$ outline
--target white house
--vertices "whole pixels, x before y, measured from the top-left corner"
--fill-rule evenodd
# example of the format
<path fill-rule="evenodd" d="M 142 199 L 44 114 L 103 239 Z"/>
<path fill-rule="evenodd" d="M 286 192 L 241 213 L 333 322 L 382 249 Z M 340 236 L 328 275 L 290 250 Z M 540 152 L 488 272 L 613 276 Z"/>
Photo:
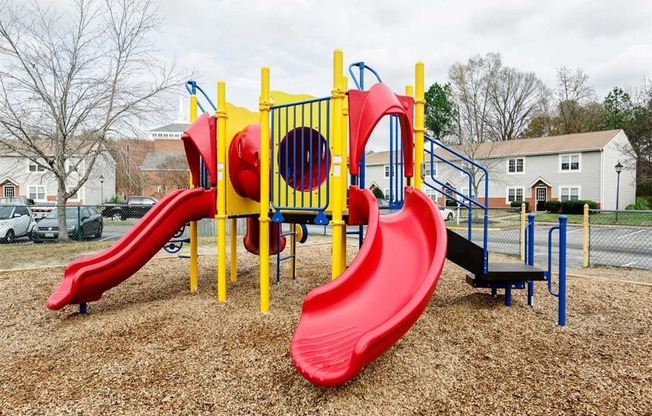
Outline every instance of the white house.
<path fill-rule="evenodd" d="M 623 130 L 606 131 L 478 144 L 472 147 L 452 146 L 455 151 L 467 155 L 472 154 L 475 161 L 489 170 L 489 207 L 508 207 L 511 201 L 528 201 L 532 210 L 542 210 L 546 200 L 591 200 L 597 202 L 600 208 L 612 210 L 616 208 L 616 194 L 619 198 L 619 210 L 635 201 L 636 187 L 636 167 L 631 146 Z M 389 188 L 389 152 L 378 152 L 367 156 L 366 182 L 368 188 L 372 183 L 387 192 Z M 434 159 L 432 175 L 439 181 L 466 195 L 470 195 L 468 176 L 439 160 Z M 456 164 L 463 163 L 457 157 L 439 147 L 436 154 Z M 424 186 L 424 191 L 443 204 L 444 199 L 439 192 Z M 429 178 L 430 165 L 426 162 L 425 182 L 435 185 L 438 190 L 443 189 Z M 620 163 L 624 167 L 619 175 L 614 166 Z M 484 182 L 480 180 L 479 193 L 483 197 Z M 425 154 L 424 160 L 429 161 L 429 155 Z"/>
<path fill-rule="evenodd" d="M 42 202 L 52 202 L 57 200 L 57 180 L 44 166 L 45 162 L 36 164 L 29 159 L 15 153 L 0 154 L 0 196 L 22 196 L 32 199 L 37 203 Z M 97 158 L 92 172 L 88 180 L 73 197 L 68 200 L 68 204 L 91 205 L 98 205 L 112 197 L 115 189 L 115 162 L 107 151 L 105 154 Z M 71 185 L 77 181 L 77 175 L 74 171 L 70 177 Z M 85 161 L 80 161 L 77 171 L 83 172 Z M 66 163 L 69 170 L 72 162 L 73 166 L 76 161 L 72 159 Z"/>

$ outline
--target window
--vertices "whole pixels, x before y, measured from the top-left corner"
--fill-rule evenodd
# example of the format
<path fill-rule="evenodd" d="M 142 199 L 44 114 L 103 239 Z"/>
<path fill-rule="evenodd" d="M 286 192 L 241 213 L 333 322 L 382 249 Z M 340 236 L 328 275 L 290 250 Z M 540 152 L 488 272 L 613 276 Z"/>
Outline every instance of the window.
<path fill-rule="evenodd" d="M 390 197 L 390 190 L 389 188 L 385 188 L 383 191 L 385 198 L 385 199 L 389 199 Z"/>
<path fill-rule="evenodd" d="M 20 206 L 16 208 L 15 213 L 15 214 L 19 214 L 21 216 L 29 216 L 29 212 L 26 207 L 20 207 Z"/>
<path fill-rule="evenodd" d="M 461 189 L 461 194 L 468 197 L 472 199 L 474 199 L 474 194 L 473 189 L 472 187 L 470 193 L 468 187 L 464 187 L 462 188 Z"/>
<path fill-rule="evenodd" d="M 437 195 L 435 190 L 429 187 L 424 185 L 423 187 L 424 189 L 424 193 L 431 199 L 436 202 Z"/>
<path fill-rule="evenodd" d="M 42 172 L 46 170 L 44 166 L 38 163 L 32 162 L 30 162 L 29 165 L 29 171 L 32 172 Z"/>
<path fill-rule="evenodd" d="M 45 196 L 45 191 L 44 187 L 40 186 L 30 186 L 29 189 L 29 198 L 35 200 L 41 201 L 45 201 L 46 197 Z"/>
<path fill-rule="evenodd" d="M 384 176 L 385 178 L 389 178 L 390 176 L 390 167 L 389 165 L 385 165 L 384 168 Z"/>
<path fill-rule="evenodd" d="M 4 197 L 14 197 L 15 195 L 15 187 L 12 185 L 6 185 L 4 189 Z"/>
<path fill-rule="evenodd" d="M 524 173 L 524 158 L 510 158 L 512 159 L 508 159 L 508 167 L 507 172 L 510 173 Z"/>
<path fill-rule="evenodd" d="M 572 171 L 577 172 L 581 171 L 580 164 L 580 154 L 572 154 L 568 155 L 560 155 L 560 172 L 570 172 Z"/>
<path fill-rule="evenodd" d="M 560 187 L 560 201 L 562 202 L 572 200 L 579 200 L 580 198 L 580 187 L 576 186 L 570 186 L 568 187 Z"/>
<path fill-rule="evenodd" d="M 523 188 L 507 188 L 507 202 L 519 201 L 523 201 Z"/>
<path fill-rule="evenodd" d="M 432 162 L 424 162 L 423 164 L 422 173 L 424 178 L 432 177 L 437 175 L 437 168 L 436 163 L 431 161 Z"/>

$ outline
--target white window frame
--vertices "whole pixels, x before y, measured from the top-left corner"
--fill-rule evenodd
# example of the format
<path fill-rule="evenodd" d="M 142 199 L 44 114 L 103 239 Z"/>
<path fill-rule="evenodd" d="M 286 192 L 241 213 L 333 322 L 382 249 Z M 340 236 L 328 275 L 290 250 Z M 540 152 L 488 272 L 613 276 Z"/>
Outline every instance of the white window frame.
<path fill-rule="evenodd" d="M 386 200 L 389 200 L 390 192 L 390 188 L 386 188 L 384 189 L 383 190 L 384 196 Z"/>
<path fill-rule="evenodd" d="M 559 154 L 559 161 L 558 168 L 560 173 L 578 173 L 582 172 L 582 153 L 570 153 L 566 154 Z M 577 160 L 578 165 L 578 169 L 572 169 L 572 160 L 573 156 L 577 156 L 578 162 Z M 564 158 L 568 158 L 568 162 L 569 168 L 567 169 L 563 169 Z"/>
<path fill-rule="evenodd" d="M 508 158 L 506 162 L 506 173 L 509 175 L 520 175 L 525 174 L 525 157 L 516 157 L 512 158 Z M 522 170 L 518 172 L 518 160 L 522 160 Z M 510 171 L 510 162 L 514 160 L 514 172 Z"/>
<path fill-rule="evenodd" d="M 565 201 L 571 200 L 572 193 L 571 192 L 572 189 L 577 189 L 577 200 L 582 200 L 582 191 L 581 186 L 577 185 L 560 185 L 558 188 L 559 201 L 564 203 L 563 196 L 563 190 L 568 190 L 568 199 Z"/>
<path fill-rule="evenodd" d="M 512 200 L 510 200 L 510 190 L 514 190 L 514 197 L 515 199 L 513 201 L 524 201 L 525 196 L 524 187 L 507 187 L 506 190 L 506 203 L 509 204 L 512 202 Z M 517 197 L 517 190 L 521 190 L 521 196 L 522 196 L 519 200 Z"/>
<path fill-rule="evenodd" d="M 47 199 L 47 195 L 45 187 L 40 185 L 30 185 L 28 188 L 28 194 L 29 198 L 35 201 L 46 201 Z M 39 194 L 39 188 L 42 189 L 43 197 L 44 198 L 38 198 Z M 32 189 L 36 189 L 34 193 L 33 194 Z"/>
<path fill-rule="evenodd" d="M 384 174 L 384 178 L 389 178 L 390 176 L 390 165 L 385 165 L 383 166 Z"/>

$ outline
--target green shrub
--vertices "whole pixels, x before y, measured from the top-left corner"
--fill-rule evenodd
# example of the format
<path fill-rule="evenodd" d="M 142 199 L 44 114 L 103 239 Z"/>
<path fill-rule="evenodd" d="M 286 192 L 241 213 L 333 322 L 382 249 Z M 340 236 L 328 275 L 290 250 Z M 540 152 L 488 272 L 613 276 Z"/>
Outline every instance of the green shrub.
<path fill-rule="evenodd" d="M 107 203 L 112 203 L 121 204 L 126 203 L 120 196 L 116 195 L 115 195 L 107 201 L 109 202 Z"/>
<path fill-rule="evenodd" d="M 448 207 L 456 207 L 458 205 L 456 201 L 452 199 L 446 199 L 446 204 L 444 204 Z"/>
<path fill-rule="evenodd" d="M 566 214 L 583 214 L 584 206 L 586 203 L 589 207 L 589 209 L 597 209 L 597 204 L 595 201 L 587 200 L 570 200 L 561 202 L 561 213 Z"/>
<path fill-rule="evenodd" d="M 544 203 L 544 208 L 547 212 L 552 213 L 559 213 L 561 209 L 561 201 L 555 200 L 549 200 Z"/>
<path fill-rule="evenodd" d="M 510 203 L 510 207 L 518 208 L 520 210 L 522 204 L 525 203 L 525 206 L 526 212 L 530 212 L 529 207 L 529 202 L 527 201 L 513 201 L 511 202 Z"/>
<path fill-rule="evenodd" d="M 648 204 L 646 199 L 642 197 L 636 197 L 635 203 L 631 204 L 626 207 L 626 210 L 649 210 L 650 208 Z"/>

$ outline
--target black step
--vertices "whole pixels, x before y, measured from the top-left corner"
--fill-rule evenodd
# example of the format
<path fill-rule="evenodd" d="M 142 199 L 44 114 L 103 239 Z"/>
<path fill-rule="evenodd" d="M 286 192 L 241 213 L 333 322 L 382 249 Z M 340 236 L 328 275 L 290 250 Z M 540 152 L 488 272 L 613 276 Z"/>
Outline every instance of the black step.
<path fill-rule="evenodd" d="M 483 270 L 483 262 L 484 250 L 479 246 L 471 241 L 447 228 L 448 245 L 447 252 L 447 258 L 456 264 L 470 272 L 469 283 L 476 287 L 483 287 L 494 286 L 497 284 L 503 284 L 507 285 L 530 280 L 545 280 L 544 271 L 535 267 L 522 263 L 507 263 L 489 262 L 486 275 Z"/>

